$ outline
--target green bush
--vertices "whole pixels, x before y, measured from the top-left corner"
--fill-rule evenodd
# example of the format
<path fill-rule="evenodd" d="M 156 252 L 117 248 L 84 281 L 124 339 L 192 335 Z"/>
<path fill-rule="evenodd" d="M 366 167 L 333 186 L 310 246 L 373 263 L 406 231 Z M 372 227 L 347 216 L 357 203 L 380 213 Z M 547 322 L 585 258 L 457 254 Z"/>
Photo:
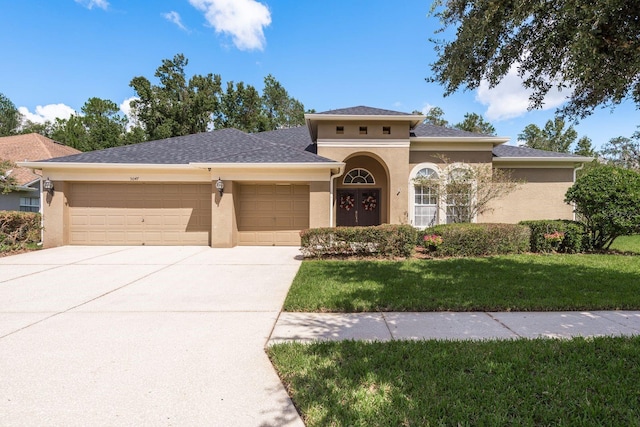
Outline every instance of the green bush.
<path fill-rule="evenodd" d="M 605 165 L 593 168 L 577 179 L 573 186 L 569 188 L 565 196 L 565 202 L 575 204 L 575 210 L 580 220 L 584 222 L 591 246 L 595 249 L 608 249 L 612 243 L 618 236 L 634 234 L 640 232 L 640 173 L 632 170 L 623 169 L 618 167 Z"/>
<path fill-rule="evenodd" d="M 578 253 L 583 252 L 589 249 L 589 239 L 586 233 L 584 225 L 576 221 L 564 220 L 531 220 L 519 222 L 520 224 L 528 226 L 531 230 L 530 245 L 531 252 L 549 252 Z M 554 237 L 559 235 L 559 238 Z"/>
<path fill-rule="evenodd" d="M 460 223 L 454 224 L 440 225 L 428 228 L 421 233 L 422 239 L 426 236 L 440 236 L 443 240 L 436 247 L 432 247 L 431 252 L 432 256 L 445 256 L 464 257 L 519 253 L 527 252 L 529 248 L 530 230 L 527 226 L 512 224 L 488 224 Z"/>
<path fill-rule="evenodd" d="M 0 211 L 0 252 L 17 250 L 25 247 L 29 244 L 40 242 L 41 218 L 40 213 L 10 211 Z"/>
<path fill-rule="evenodd" d="M 302 250 L 304 257 L 351 256 L 369 256 L 373 255 L 385 257 L 410 257 L 415 248 L 416 234 L 416 229 L 409 225 L 392 225 L 386 224 L 372 227 L 352 227 L 318 228 L 304 230 L 300 233 Z"/>

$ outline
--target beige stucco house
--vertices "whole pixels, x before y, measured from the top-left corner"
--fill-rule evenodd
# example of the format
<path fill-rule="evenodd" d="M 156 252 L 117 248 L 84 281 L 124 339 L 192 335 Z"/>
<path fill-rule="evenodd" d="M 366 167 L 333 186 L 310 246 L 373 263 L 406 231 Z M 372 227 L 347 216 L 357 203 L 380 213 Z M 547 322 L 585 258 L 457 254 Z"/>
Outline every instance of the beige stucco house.
<path fill-rule="evenodd" d="M 510 169 L 524 184 L 494 205 L 494 211 L 473 219 L 479 222 L 500 222 L 513 223 L 526 219 L 573 218 L 572 207 L 564 203 L 564 194 L 574 181 L 575 171 L 591 158 L 506 145 L 508 138 L 483 135 L 423 124 L 424 116 L 365 107 L 355 107 L 305 115 L 307 126 L 253 134 L 229 129 L 142 143 L 37 162 L 22 162 L 22 166 L 38 169 L 53 185 L 53 190 L 44 194 L 44 247 L 64 245 L 209 245 L 213 247 L 229 247 L 237 245 L 299 245 L 299 230 L 314 227 L 408 223 L 419 227 L 448 222 L 448 208 L 445 202 L 414 182 L 416 176 L 449 174 L 451 168 L 474 164 Z M 448 165 L 443 164 L 442 155 L 448 159 Z"/>

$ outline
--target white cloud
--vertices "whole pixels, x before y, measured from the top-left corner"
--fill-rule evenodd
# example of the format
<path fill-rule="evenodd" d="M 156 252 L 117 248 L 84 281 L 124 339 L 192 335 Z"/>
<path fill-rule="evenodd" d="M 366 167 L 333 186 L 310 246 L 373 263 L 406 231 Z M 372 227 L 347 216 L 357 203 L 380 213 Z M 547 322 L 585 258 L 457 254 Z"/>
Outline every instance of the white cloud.
<path fill-rule="evenodd" d="M 224 33 L 230 35 L 236 47 L 241 50 L 263 50 L 265 45 L 264 28 L 271 24 L 271 14 L 266 5 L 254 0 L 189 0 L 190 4 L 204 13 L 208 23 L 214 27 L 217 33 Z"/>
<path fill-rule="evenodd" d="M 109 6 L 109 2 L 106 0 L 75 0 L 75 2 L 87 8 L 88 9 L 93 9 L 94 7 L 104 9 L 102 10 L 107 10 Z"/>
<path fill-rule="evenodd" d="M 30 112 L 27 107 L 19 107 L 18 109 L 25 119 L 35 123 L 43 123 L 46 121 L 54 122 L 56 118 L 64 119 L 68 119 L 71 115 L 76 114 L 75 110 L 64 104 L 50 104 L 42 106 L 38 105 L 35 109 L 35 113 Z"/>
<path fill-rule="evenodd" d="M 170 22 L 174 23 L 176 25 L 181 29 L 185 31 L 189 31 L 188 30 L 184 25 L 178 12 L 173 11 L 169 11 L 171 12 L 161 14 L 163 17 Z"/>
<path fill-rule="evenodd" d="M 429 111 L 436 106 L 429 103 L 425 102 L 422 107 L 421 109 L 421 113 L 424 115 L 428 114 Z"/>
<path fill-rule="evenodd" d="M 132 127 L 140 124 L 136 117 L 132 114 L 132 110 L 130 104 L 131 101 L 139 99 L 138 97 L 134 96 L 124 100 L 119 106 L 121 112 L 126 116 L 128 120 L 127 125 L 127 129 L 131 129 Z"/>
<path fill-rule="evenodd" d="M 486 118 L 490 121 L 497 121 L 504 120 L 521 116 L 528 112 L 529 98 L 532 91 L 526 88 L 522 85 L 523 79 L 517 75 L 517 64 L 514 64 L 506 75 L 497 86 L 493 88 L 489 88 L 489 83 L 485 80 L 482 81 L 479 87 L 476 91 L 476 100 L 482 104 L 487 106 L 485 113 Z M 558 91 L 556 88 L 552 88 L 545 97 L 541 110 L 548 110 L 559 106 L 566 102 L 567 98 L 571 91 L 567 89 L 563 92 Z"/>

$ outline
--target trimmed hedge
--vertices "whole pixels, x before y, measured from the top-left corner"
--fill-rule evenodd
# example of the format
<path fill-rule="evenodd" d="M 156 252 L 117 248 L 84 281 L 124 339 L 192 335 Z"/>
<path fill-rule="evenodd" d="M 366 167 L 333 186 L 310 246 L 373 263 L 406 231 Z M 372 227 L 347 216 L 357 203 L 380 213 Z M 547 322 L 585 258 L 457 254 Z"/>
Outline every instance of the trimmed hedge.
<path fill-rule="evenodd" d="M 41 217 L 39 213 L 12 211 L 0 211 L 0 252 L 5 252 L 22 249 L 28 244 L 36 243 L 40 241 Z"/>
<path fill-rule="evenodd" d="M 531 252 L 551 252 L 574 253 L 584 252 L 590 249 L 589 241 L 589 237 L 583 224 L 575 221 L 567 220 L 532 220 L 528 221 L 521 221 L 520 224 L 528 226 L 531 230 L 530 245 Z"/>
<path fill-rule="evenodd" d="M 440 236 L 443 240 L 438 242 L 437 246 L 432 246 L 430 252 L 434 256 L 461 257 L 482 256 L 528 252 L 530 243 L 530 231 L 527 226 L 514 224 L 495 224 L 457 223 L 436 226 L 428 228 L 420 233 L 419 244 L 423 245 L 424 236 Z"/>
<path fill-rule="evenodd" d="M 369 256 L 374 255 L 384 257 L 407 257 L 411 256 L 415 248 L 417 230 L 409 225 L 395 225 L 387 224 L 379 226 L 362 227 L 315 228 L 301 231 L 301 249 L 305 257 L 359 256 Z"/>

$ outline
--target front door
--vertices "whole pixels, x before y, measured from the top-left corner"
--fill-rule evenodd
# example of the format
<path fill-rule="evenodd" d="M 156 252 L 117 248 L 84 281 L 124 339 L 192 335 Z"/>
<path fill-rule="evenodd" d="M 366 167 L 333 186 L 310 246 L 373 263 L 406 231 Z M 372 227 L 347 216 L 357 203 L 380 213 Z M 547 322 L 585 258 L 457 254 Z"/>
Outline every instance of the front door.
<path fill-rule="evenodd" d="M 380 205 L 379 201 L 380 189 L 340 189 L 337 193 L 337 226 L 372 226 L 380 224 Z"/>

